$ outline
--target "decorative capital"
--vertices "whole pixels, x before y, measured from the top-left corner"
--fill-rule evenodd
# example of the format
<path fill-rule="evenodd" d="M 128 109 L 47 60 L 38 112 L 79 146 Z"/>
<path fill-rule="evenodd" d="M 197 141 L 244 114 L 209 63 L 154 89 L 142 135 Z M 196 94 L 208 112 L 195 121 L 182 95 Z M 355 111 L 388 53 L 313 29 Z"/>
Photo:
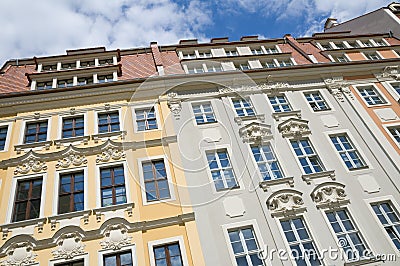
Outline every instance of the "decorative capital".
<path fill-rule="evenodd" d="M 279 132 L 281 133 L 283 137 L 292 138 L 298 138 L 306 136 L 310 134 L 311 134 L 311 130 L 310 130 L 308 125 L 308 121 L 295 118 L 291 118 L 279 124 L 278 127 Z"/>
<path fill-rule="evenodd" d="M 272 212 L 272 216 L 276 217 L 279 216 L 291 216 L 301 212 L 305 211 L 304 203 L 302 197 L 302 193 L 296 190 L 286 189 L 288 190 L 283 190 L 275 192 L 269 197 L 267 201 L 267 205 L 268 209 Z"/>
<path fill-rule="evenodd" d="M 325 79 L 324 81 L 326 86 L 331 94 L 341 102 L 345 101 L 344 100 L 344 94 L 348 95 L 352 100 L 353 98 L 353 96 L 351 91 L 349 88 L 349 83 L 341 79 Z"/>
<path fill-rule="evenodd" d="M 339 183 L 333 182 L 329 182 L 318 185 L 311 193 L 311 197 L 316 204 L 318 208 L 332 208 L 341 206 L 347 204 L 349 201 L 346 194 L 344 189 L 345 185 Z"/>
<path fill-rule="evenodd" d="M 105 239 L 102 241 L 100 243 L 103 249 L 107 249 L 118 250 L 125 246 L 130 245 L 132 237 L 128 236 L 127 232 L 128 232 L 126 227 L 122 224 L 113 224 L 115 225 L 110 225 L 105 228 L 104 235 Z"/>
<path fill-rule="evenodd" d="M 53 257 L 56 259 L 71 259 L 75 257 L 76 256 L 81 255 L 85 253 L 84 248 L 85 247 L 82 243 L 82 238 L 79 234 L 74 232 L 75 233 L 68 233 L 64 234 L 58 239 L 57 244 L 58 246 L 56 250 L 52 251 Z"/>
<path fill-rule="evenodd" d="M 43 162 L 36 159 L 30 159 L 28 162 L 18 165 L 14 171 L 14 175 L 22 174 L 26 174 L 32 171 L 36 173 L 39 172 L 48 170 L 47 169 L 47 165 Z"/>
<path fill-rule="evenodd" d="M 254 143 L 262 142 L 263 140 L 267 140 L 272 138 L 271 126 L 257 122 L 253 122 L 247 125 L 246 125 L 239 129 L 239 134 L 240 136 L 243 140 L 243 142 Z"/>

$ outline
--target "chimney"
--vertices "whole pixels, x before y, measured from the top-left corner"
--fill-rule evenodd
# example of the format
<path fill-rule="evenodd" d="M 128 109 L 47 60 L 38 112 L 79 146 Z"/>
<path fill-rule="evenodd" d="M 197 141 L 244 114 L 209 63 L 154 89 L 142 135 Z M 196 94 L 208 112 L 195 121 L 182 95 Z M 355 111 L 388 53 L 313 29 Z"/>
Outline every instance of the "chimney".
<path fill-rule="evenodd" d="M 328 18 L 326 21 L 324 26 L 324 30 L 325 30 L 338 25 L 337 19 L 333 18 Z"/>

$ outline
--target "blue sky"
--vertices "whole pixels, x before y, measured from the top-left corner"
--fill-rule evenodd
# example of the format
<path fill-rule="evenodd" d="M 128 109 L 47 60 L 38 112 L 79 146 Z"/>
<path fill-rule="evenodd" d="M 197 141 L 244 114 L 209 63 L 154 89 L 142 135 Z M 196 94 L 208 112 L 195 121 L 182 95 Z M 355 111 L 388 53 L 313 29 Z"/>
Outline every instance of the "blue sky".
<path fill-rule="evenodd" d="M 262 38 L 279 38 L 288 33 L 295 37 L 307 36 L 322 30 L 326 18 L 335 17 L 341 22 L 390 4 L 391 0 L 249 0 L 85 0 L 16 0 L 10 1 L 0 0 L 0 24 L 2 28 L 0 47 L 0 66 L 8 59 L 47 55 L 62 54 L 68 49 L 104 46 L 108 49 L 121 49 L 146 46 L 152 41 L 157 41 L 160 45 L 177 43 L 181 39 L 196 38 L 203 43 L 214 37 L 228 37 L 232 40 L 239 40 L 241 36 L 258 35 Z"/>

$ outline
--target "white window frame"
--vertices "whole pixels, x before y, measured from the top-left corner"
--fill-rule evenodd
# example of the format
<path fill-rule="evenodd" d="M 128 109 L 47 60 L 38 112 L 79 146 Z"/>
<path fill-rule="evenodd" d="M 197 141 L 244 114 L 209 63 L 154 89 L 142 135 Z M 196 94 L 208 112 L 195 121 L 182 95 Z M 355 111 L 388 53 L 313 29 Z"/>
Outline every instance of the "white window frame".
<path fill-rule="evenodd" d="M 231 246 L 231 244 L 229 236 L 228 231 L 233 229 L 237 229 L 249 227 L 252 227 L 255 236 L 260 248 L 260 250 L 264 250 L 266 246 L 261 234 L 261 233 L 256 220 L 253 219 L 249 220 L 226 224 L 221 225 L 225 239 L 226 245 L 227 250 L 228 248 L 230 258 L 232 263 L 232 265 L 237 265 L 235 255 Z M 272 266 L 271 259 L 266 259 L 268 260 L 264 260 L 265 265 L 267 265 Z"/>
<path fill-rule="evenodd" d="M 65 260 L 67 259 L 62 258 L 58 259 L 53 259 L 49 260 L 49 266 L 56 266 L 63 263 L 68 263 L 81 260 L 83 259 L 84 261 L 84 266 L 90 266 L 89 259 L 89 255 L 88 253 L 84 253 L 86 254 L 76 256 L 71 259 Z"/>
<path fill-rule="evenodd" d="M 131 105 L 131 110 L 133 119 L 133 123 L 134 133 L 140 133 L 147 132 L 160 131 L 161 129 L 161 125 L 159 109 L 159 105 L 155 102 L 151 103 L 146 103 L 138 105 Z M 141 131 L 138 131 L 137 120 L 136 111 L 139 110 L 151 110 L 149 109 L 154 108 L 155 116 L 157 127 L 157 129 L 153 129 Z"/>
<path fill-rule="evenodd" d="M 125 193 L 126 191 L 126 203 L 132 203 L 131 193 L 132 193 L 130 189 L 130 181 L 128 168 L 127 163 L 126 161 L 117 161 L 115 162 L 106 163 L 98 164 L 96 166 L 96 208 L 105 208 L 101 203 L 101 180 L 100 182 L 101 177 L 101 173 L 100 169 L 103 168 L 118 166 L 122 165 L 124 169 Z M 122 204 L 116 204 L 118 205 L 114 205 L 106 206 L 107 207 L 111 207 L 120 205 Z"/>
<path fill-rule="evenodd" d="M 344 62 L 340 62 L 337 58 L 339 57 L 343 57 L 348 61 L 346 62 L 350 62 L 352 61 L 350 57 L 345 53 L 338 55 L 334 55 L 333 60 L 335 62 L 342 63 Z"/>
<path fill-rule="evenodd" d="M 314 237 L 314 231 L 313 231 L 309 221 L 308 217 L 303 214 L 299 214 L 297 215 L 280 218 L 276 218 L 274 219 L 279 230 L 279 232 L 286 248 L 289 259 L 290 260 L 291 260 L 293 265 L 297 265 L 292 255 L 291 254 L 291 249 L 281 225 L 281 220 L 285 220 L 292 219 L 300 218 L 302 219 L 315 246 L 317 254 L 320 255 L 320 250 L 322 250 L 320 247 L 320 243 L 317 238 Z M 323 266 L 325 263 L 324 258 L 320 256 L 320 261 Z"/>
<path fill-rule="evenodd" d="M 307 175 L 311 174 L 320 173 L 326 172 L 328 168 L 327 166 L 322 159 L 320 155 L 321 154 L 317 149 L 315 145 L 313 144 L 314 142 L 311 138 L 310 136 L 307 136 L 303 138 L 298 139 L 300 140 L 307 139 L 310 143 L 311 147 L 313 148 L 314 152 L 317 156 L 318 157 L 321 164 L 322 171 L 318 172 L 306 173 L 305 172 L 302 165 L 301 164 L 299 158 L 295 152 L 293 147 L 292 146 L 291 141 L 294 139 L 287 139 L 287 142 L 292 153 L 294 157 L 299 168 L 303 175 Z"/>
<path fill-rule="evenodd" d="M 114 132 L 109 132 L 99 133 L 98 122 L 98 118 L 99 114 L 103 114 L 110 113 L 117 111 L 118 111 L 119 116 L 119 120 L 120 130 L 118 131 L 113 131 L 115 132 L 119 132 L 124 131 L 124 126 L 122 116 L 122 110 L 119 106 L 118 108 L 111 108 L 108 110 L 95 111 L 94 115 L 95 115 L 94 123 L 95 129 L 95 134 L 103 134 L 112 133 Z"/>
<path fill-rule="evenodd" d="M 4 149 L 0 150 L 0 153 L 5 152 L 7 152 L 9 149 L 11 138 L 11 133 L 13 122 L 0 122 L 0 127 L 7 127 L 7 132 L 4 147 Z"/>
<path fill-rule="evenodd" d="M 266 100 L 271 108 L 272 113 L 278 114 L 276 113 L 282 113 L 291 112 L 295 110 L 289 101 L 289 100 L 285 93 L 280 93 L 277 95 L 272 95 L 264 94 L 266 98 Z M 279 96 L 283 96 L 285 100 L 287 105 L 289 106 L 290 110 L 288 111 L 283 111 L 283 109 L 281 107 L 282 104 L 277 104 L 275 105 L 279 106 L 280 111 L 279 112 L 275 111 L 271 102 L 269 98 L 270 97 L 277 97 Z"/>
<path fill-rule="evenodd" d="M 154 251 L 153 248 L 159 246 L 167 244 L 174 243 L 178 242 L 179 244 L 183 266 L 189 266 L 187 253 L 185 243 L 183 236 L 176 236 L 168 238 L 167 238 L 151 241 L 148 242 L 148 249 L 150 261 L 150 265 L 152 266 L 156 266 L 155 261 Z"/>
<path fill-rule="evenodd" d="M 399 127 L 399 132 L 400 130 L 400 122 L 395 123 L 389 124 L 384 124 L 383 127 L 387 132 L 387 133 L 395 144 L 396 144 L 397 147 L 400 148 L 400 143 L 398 142 L 397 141 L 392 134 L 389 129 L 393 127 Z"/>
<path fill-rule="evenodd" d="M 205 170 L 207 173 L 207 177 L 208 175 L 210 186 L 211 184 L 213 194 L 218 194 L 226 192 L 232 190 L 230 189 L 226 189 L 219 191 L 216 189 L 208 163 L 207 154 L 205 154 L 209 151 L 216 151 L 225 149 L 227 152 L 231 164 L 231 168 L 232 168 L 235 175 L 236 180 L 239 186 L 239 187 L 233 189 L 236 191 L 240 191 L 245 189 L 242 179 L 243 178 L 238 178 L 236 174 L 237 172 L 238 171 L 234 169 L 238 169 L 237 164 L 234 157 L 230 155 L 234 154 L 233 153 L 231 147 L 227 145 L 215 145 L 214 147 L 210 148 L 201 148 L 201 152 L 203 157 L 204 163 L 205 166 L 206 164 Z"/>
<path fill-rule="evenodd" d="M 250 96 L 246 97 L 228 97 L 235 117 L 242 117 L 240 118 L 247 117 L 253 117 L 257 116 L 257 112 L 254 105 L 253 104 Z M 254 115 L 248 115 L 246 110 L 246 115 L 242 116 L 239 116 L 236 111 L 236 109 L 233 103 L 233 99 L 243 99 L 248 102 L 250 106 L 254 113 Z M 246 109 L 244 106 L 243 109 Z"/>
<path fill-rule="evenodd" d="M 77 168 L 73 168 L 62 170 L 57 170 L 55 174 L 54 188 L 54 192 L 53 199 L 54 197 L 53 211 L 52 209 L 53 216 L 60 215 L 58 214 L 59 194 L 60 176 L 63 174 L 73 173 L 83 171 L 84 177 L 84 207 L 83 211 L 89 209 L 88 206 L 88 196 L 89 192 L 88 181 L 88 171 L 87 167 L 79 167 Z M 68 214 L 71 213 L 76 213 L 74 212 L 68 212 Z"/>
<path fill-rule="evenodd" d="M 382 83 L 387 90 L 396 101 L 399 101 L 400 99 L 400 90 L 398 93 L 396 90 L 393 86 L 392 84 L 396 83 L 400 85 L 400 81 L 387 81 L 389 82 L 384 82 Z"/>
<path fill-rule="evenodd" d="M 311 111 L 316 114 L 320 113 L 322 114 L 326 114 L 326 113 L 335 111 L 334 107 L 333 107 L 331 102 L 328 100 L 327 95 L 326 95 L 324 90 L 321 90 L 317 89 L 315 90 L 303 91 L 302 94 L 306 103 Z M 316 93 L 316 92 L 320 94 L 320 95 L 323 99 L 328 107 L 328 109 L 324 110 L 314 111 L 307 99 L 305 95 L 307 93 Z"/>
<path fill-rule="evenodd" d="M 19 144 L 28 144 L 24 142 L 25 138 L 26 127 L 28 123 L 34 122 L 38 122 L 47 120 L 47 132 L 46 141 L 49 141 L 50 139 L 50 135 L 52 127 L 51 128 L 52 117 L 44 116 L 45 117 L 41 117 L 38 119 L 32 119 L 24 120 L 22 124 L 22 129 L 20 133 Z M 34 143 L 30 143 L 27 145 L 31 144 L 38 143 L 44 143 L 42 142 L 32 142 Z"/>
<path fill-rule="evenodd" d="M 362 54 L 365 58 L 367 60 L 372 61 L 381 60 L 385 58 L 383 57 L 382 56 L 378 51 L 377 51 L 373 51 L 375 52 L 362 52 Z M 371 58 L 367 57 L 367 54 L 370 55 L 375 54 L 380 58 L 376 59 L 369 59 Z"/>
<path fill-rule="evenodd" d="M 101 249 L 103 250 L 98 251 L 98 264 L 96 265 L 103 266 L 104 266 L 104 261 L 103 256 L 105 255 L 109 255 L 126 252 L 127 251 L 131 251 L 132 259 L 132 265 L 137 266 L 138 261 L 137 263 L 136 245 L 134 244 L 126 246 L 125 246 L 118 250 L 106 249 L 108 250 Z M 85 262 L 85 266 L 87 266 L 86 264 Z"/>
<path fill-rule="evenodd" d="M 196 126 L 200 126 L 201 127 L 205 125 L 216 124 L 218 124 L 218 121 L 214 105 L 213 104 L 213 99 L 208 99 L 210 100 L 206 100 L 192 101 L 189 103 L 192 116 L 194 121 L 194 125 Z M 204 104 L 208 104 L 210 105 L 212 109 L 215 122 L 208 122 L 200 124 L 197 124 L 195 117 L 196 116 L 195 112 L 194 114 L 193 105 L 202 105 Z M 204 114 L 203 112 L 202 114 Z"/>
<path fill-rule="evenodd" d="M 400 256 L 400 250 L 395 246 L 393 242 L 390 238 L 384 227 L 377 216 L 372 207 L 372 204 L 377 203 L 390 202 L 397 212 L 399 215 L 400 207 L 400 206 L 392 195 L 386 195 L 386 196 L 364 199 L 365 203 L 367 204 L 368 208 L 375 220 L 377 225 L 380 229 L 382 233 L 390 244 L 393 249 L 394 250 L 395 250 L 397 256 Z"/>
<path fill-rule="evenodd" d="M 48 176 L 47 172 L 42 172 L 44 173 L 38 173 L 27 175 L 20 176 L 12 178 L 11 191 L 9 198 L 9 202 L 13 204 L 9 204 L 7 212 L 7 216 L 6 221 L 8 221 L 8 223 L 16 223 L 12 221 L 12 217 L 15 204 L 17 186 L 19 180 L 20 181 L 38 178 L 38 177 L 42 177 L 42 188 L 41 197 L 40 208 L 39 217 L 35 219 L 37 219 L 44 218 L 45 205 L 46 201 L 46 197 L 47 193 L 46 194 L 47 176 Z M 28 220 L 17 221 L 20 222 L 29 221 L 34 219 L 27 219 Z"/>
<path fill-rule="evenodd" d="M 59 115 L 58 117 L 58 121 L 59 129 L 57 135 L 57 139 L 61 139 L 66 140 L 70 138 L 63 138 L 62 136 L 63 126 L 63 119 L 74 118 L 74 117 L 83 116 L 84 122 L 84 135 L 82 136 L 78 136 L 81 137 L 88 136 L 88 125 L 87 112 L 78 112 L 74 114 L 63 115 Z M 71 137 L 71 138 L 75 138 L 76 137 Z"/>
<path fill-rule="evenodd" d="M 391 104 L 385 96 L 380 90 L 374 83 L 365 83 L 367 84 L 363 84 L 353 85 L 353 86 L 356 92 L 360 97 L 365 104 L 369 107 L 386 106 L 391 105 Z M 380 104 L 372 104 L 374 105 L 369 104 L 361 94 L 361 93 L 359 90 L 360 87 L 367 87 L 369 86 L 373 86 L 374 91 L 376 92 L 378 96 L 380 96 L 383 100 L 384 102 Z"/>
<path fill-rule="evenodd" d="M 154 156 L 139 158 L 137 159 L 139 175 L 141 188 L 141 192 L 143 205 L 150 205 L 162 203 L 176 200 L 175 191 L 174 181 L 172 177 L 171 171 L 168 158 L 164 155 L 156 155 L 158 156 Z M 147 202 L 145 184 L 144 180 L 143 167 L 142 163 L 149 162 L 155 160 L 160 160 L 161 158 L 164 162 L 165 169 L 167 174 L 167 178 L 170 195 L 170 199 L 164 199 Z"/>

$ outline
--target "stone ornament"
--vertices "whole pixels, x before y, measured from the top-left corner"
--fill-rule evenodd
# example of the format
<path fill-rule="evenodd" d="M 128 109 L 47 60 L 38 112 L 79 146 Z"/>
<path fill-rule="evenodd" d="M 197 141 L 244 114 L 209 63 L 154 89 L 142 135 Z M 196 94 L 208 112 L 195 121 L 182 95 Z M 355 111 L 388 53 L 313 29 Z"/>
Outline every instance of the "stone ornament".
<path fill-rule="evenodd" d="M 348 95 L 351 99 L 354 99 L 351 91 L 349 88 L 349 83 L 341 79 L 325 79 L 324 81 L 326 86 L 332 95 L 339 100 L 339 101 L 344 102 L 344 98 L 343 96 L 344 94 Z"/>
<path fill-rule="evenodd" d="M 239 134 L 243 141 L 244 142 L 254 143 L 264 141 L 262 140 L 267 140 L 272 138 L 271 126 L 269 125 L 264 124 L 256 122 L 253 122 L 239 129 Z"/>
<path fill-rule="evenodd" d="M 178 94 L 174 92 L 171 92 L 167 94 L 167 104 L 171 111 L 174 115 L 179 115 L 182 109 L 181 103 L 181 99 L 177 98 Z"/>
<path fill-rule="evenodd" d="M 21 174 L 26 174 L 32 171 L 36 173 L 37 172 L 46 171 L 47 169 L 47 165 L 43 162 L 36 159 L 32 159 L 27 162 L 20 165 L 16 166 L 16 169 L 14 171 L 14 175 Z"/>
<path fill-rule="evenodd" d="M 283 82 L 278 82 L 274 83 L 267 83 L 250 85 L 246 86 L 228 87 L 223 87 L 219 88 L 219 94 L 227 94 L 235 92 L 239 93 L 242 92 L 267 92 L 272 95 L 279 94 L 286 90 L 290 89 L 291 86 L 287 83 Z"/>
<path fill-rule="evenodd" d="M 125 246 L 130 245 L 132 237 L 128 236 L 128 232 L 126 227 L 122 224 L 116 224 L 114 225 L 109 225 L 104 232 L 104 237 L 106 238 L 102 241 L 100 243 L 103 249 L 107 249 L 118 250 Z"/>
<path fill-rule="evenodd" d="M 120 160 L 121 158 L 125 158 L 126 155 L 122 149 L 114 148 L 108 148 L 100 154 L 97 155 L 96 162 L 97 163 L 103 162 L 107 162 L 111 160 L 111 159 L 116 160 Z"/>
<path fill-rule="evenodd" d="M 287 216 L 294 215 L 305 210 L 304 203 L 302 197 L 302 193 L 294 190 L 284 190 L 273 193 L 267 201 L 267 208 L 271 211 L 273 216 Z"/>
<path fill-rule="evenodd" d="M 296 138 L 304 137 L 305 136 L 311 134 L 311 130 L 310 130 L 308 125 L 308 121 L 295 118 L 291 118 L 279 124 L 278 127 L 279 132 L 281 133 L 283 137 Z"/>
<path fill-rule="evenodd" d="M 383 77 L 390 78 L 397 80 L 400 80 L 400 75 L 399 66 L 386 66 L 381 76 Z"/>
<path fill-rule="evenodd" d="M 65 158 L 59 159 L 55 167 L 58 169 L 59 168 L 67 168 L 71 166 L 71 165 L 75 166 L 79 166 L 85 164 L 87 164 L 87 160 L 85 157 L 85 156 L 77 154 L 69 154 L 71 155 L 67 155 Z"/>
<path fill-rule="evenodd" d="M 66 233 L 68 234 L 64 234 L 58 239 L 57 244 L 58 246 L 56 250 L 52 251 L 53 257 L 56 259 L 71 259 L 75 257 L 76 256 L 81 255 L 85 253 L 84 248 L 85 247 L 82 243 L 82 237 L 77 233 Z"/>
<path fill-rule="evenodd" d="M 330 208 L 340 206 L 348 203 L 349 201 L 346 196 L 347 196 L 344 189 L 345 186 L 343 184 L 332 182 L 324 183 L 316 187 L 311 194 L 311 197 L 316 204 L 320 208 Z"/>
<path fill-rule="evenodd" d="M 0 266 L 24 266 L 31 265 L 36 263 L 35 259 L 37 256 L 33 251 L 33 247 L 31 243 L 27 242 L 18 242 L 20 243 L 15 243 L 11 245 L 6 253 L 8 258 L 0 262 Z"/>

